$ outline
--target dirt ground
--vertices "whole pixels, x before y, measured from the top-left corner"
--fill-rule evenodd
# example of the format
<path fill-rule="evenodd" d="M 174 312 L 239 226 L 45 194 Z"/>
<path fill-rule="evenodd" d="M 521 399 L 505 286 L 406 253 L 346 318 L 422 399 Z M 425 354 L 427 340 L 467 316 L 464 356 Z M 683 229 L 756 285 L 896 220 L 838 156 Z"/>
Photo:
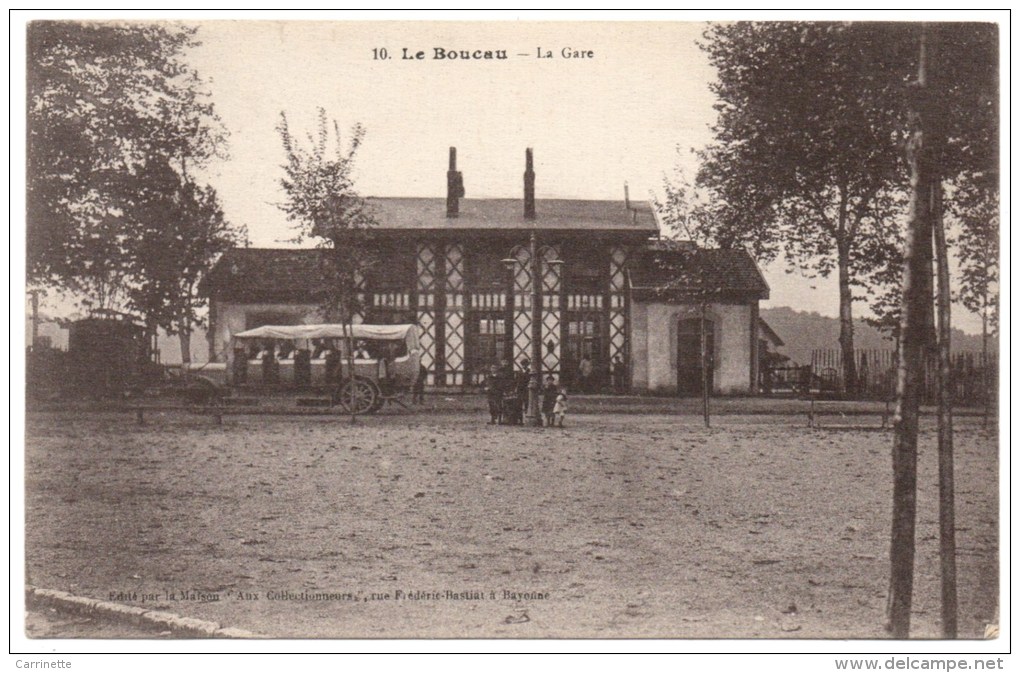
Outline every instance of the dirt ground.
<path fill-rule="evenodd" d="M 150 416 L 142 427 L 126 414 L 29 414 L 26 456 L 26 540 L 28 581 L 36 586 L 175 612 L 274 637 L 743 638 L 882 638 L 887 588 L 891 482 L 889 431 L 808 429 L 803 417 L 719 415 L 707 430 L 697 415 L 623 414 L 574 415 L 564 430 L 486 426 L 481 414 L 386 414 L 350 423 L 337 418 L 225 417 L 222 427 L 207 418 L 171 413 Z M 961 636 L 978 639 L 995 618 L 998 593 L 998 442 L 973 419 L 958 419 L 956 440 L 957 529 Z M 938 638 L 939 596 L 935 435 L 930 420 L 922 426 L 913 636 Z"/>

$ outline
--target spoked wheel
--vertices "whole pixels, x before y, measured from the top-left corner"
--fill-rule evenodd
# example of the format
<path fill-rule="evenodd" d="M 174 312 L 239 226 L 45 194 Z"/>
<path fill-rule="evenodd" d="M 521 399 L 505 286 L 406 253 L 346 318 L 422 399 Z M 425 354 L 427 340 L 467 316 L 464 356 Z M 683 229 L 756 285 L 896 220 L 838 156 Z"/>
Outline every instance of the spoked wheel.
<path fill-rule="evenodd" d="M 346 413 L 361 414 L 366 414 L 377 410 L 376 404 L 379 397 L 378 388 L 370 381 L 358 377 L 353 380 L 349 379 L 342 384 L 336 393 L 337 397 L 336 401 Z"/>

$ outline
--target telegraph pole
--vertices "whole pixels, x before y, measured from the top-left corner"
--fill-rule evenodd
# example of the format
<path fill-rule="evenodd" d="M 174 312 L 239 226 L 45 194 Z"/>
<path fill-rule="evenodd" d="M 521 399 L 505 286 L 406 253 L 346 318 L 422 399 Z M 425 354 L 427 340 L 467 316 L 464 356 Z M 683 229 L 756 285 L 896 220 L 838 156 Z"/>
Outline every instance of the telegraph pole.
<path fill-rule="evenodd" d="M 542 416 L 540 411 L 542 340 L 541 289 L 541 265 L 536 232 L 532 231 L 530 235 L 531 278 L 532 326 L 532 337 L 531 374 L 528 388 L 529 392 L 527 421 L 532 425 L 538 427 L 543 425 Z"/>

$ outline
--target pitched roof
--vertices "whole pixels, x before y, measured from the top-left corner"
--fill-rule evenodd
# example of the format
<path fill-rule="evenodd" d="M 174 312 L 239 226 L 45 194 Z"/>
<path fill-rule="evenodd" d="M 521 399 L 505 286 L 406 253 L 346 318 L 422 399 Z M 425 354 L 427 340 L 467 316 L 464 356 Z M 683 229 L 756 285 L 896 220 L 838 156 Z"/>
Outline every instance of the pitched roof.
<path fill-rule="evenodd" d="M 631 287 L 644 295 L 691 295 L 699 292 L 701 286 L 710 294 L 749 294 L 760 299 L 768 299 L 769 287 L 751 256 L 743 249 L 719 249 L 701 248 L 670 242 L 661 242 L 642 251 L 635 263 L 630 264 Z"/>
<path fill-rule="evenodd" d="M 536 219 L 530 220 L 524 218 L 523 201 L 519 199 L 460 199 L 458 218 L 446 218 L 446 198 L 368 198 L 367 201 L 374 211 L 379 230 L 497 230 L 501 229 L 522 230 L 576 230 L 631 231 L 653 235 L 659 230 L 648 204 L 641 202 L 630 202 L 630 209 L 624 201 L 556 199 L 536 199 Z"/>
<path fill-rule="evenodd" d="M 433 233 L 438 231 L 481 232 L 543 230 L 583 233 L 597 231 L 632 234 L 640 241 L 657 233 L 658 227 L 647 203 L 638 202 L 608 201 L 596 200 L 536 199 L 536 219 L 528 220 L 523 217 L 523 201 L 519 199 L 460 199 L 458 218 L 446 218 L 446 198 L 370 198 L 366 199 L 379 223 L 372 231 Z M 308 302 L 310 292 L 319 285 L 317 258 L 319 252 L 313 249 L 239 249 L 226 252 L 202 282 L 200 291 L 236 301 L 249 299 L 253 301 Z"/>
<path fill-rule="evenodd" d="M 666 244 L 660 244 L 638 252 L 629 265 L 631 287 L 643 296 L 689 295 L 696 291 L 700 271 L 709 291 L 715 293 L 750 295 L 762 299 L 768 299 L 769 288 L 750 255 L 742 249 L 682 249 Z M 235 301 L 280 302 L 313 303 L 312 293 L 321 282 L 318 270 L 319 249 L 304 249 L 235 248 L 224 253 L 200 285 L 200 291 L 207 295 L 214 291 L 218 297 Z"/>
<path fill-rule="evenodd" d="M 321 282 L 318 271 L 320 250 L 314 249 L 291 249 L 235 248 L 224 253 L 201 283 L 199 291 L 207 295 L 214 291 L 217 296 L 236 301 L 250 300 L 261 302 L 314 302 L 309 295 Z"/>
<path fill-rule="evenodd" d="M 758 322 L 758 326 L 760 331 L 765 338 L 771 342 L 774 346 L 779 347 L 784 346 L 785 342 L 778 335 L 765 320 L 759 317 Z"/>

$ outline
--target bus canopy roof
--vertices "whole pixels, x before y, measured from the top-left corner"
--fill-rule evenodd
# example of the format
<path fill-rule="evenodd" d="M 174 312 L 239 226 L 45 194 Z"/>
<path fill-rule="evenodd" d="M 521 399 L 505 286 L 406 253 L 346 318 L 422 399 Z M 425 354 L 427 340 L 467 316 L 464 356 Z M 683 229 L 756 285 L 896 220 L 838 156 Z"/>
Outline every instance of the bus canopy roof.
<path fill-rule="evenodd" d="M 395 340 L 405 341 L 411 349 L 417 348 L 417 326 L 413 324 L 377 325 L 356 324 L 349 327 L 341 324 L 310 324 L 282 326 L 266 325 L 234 334 L 235 338 L 252 339 L 304 340 L 345 338 L 350 336 L 356 339 Z"/>

